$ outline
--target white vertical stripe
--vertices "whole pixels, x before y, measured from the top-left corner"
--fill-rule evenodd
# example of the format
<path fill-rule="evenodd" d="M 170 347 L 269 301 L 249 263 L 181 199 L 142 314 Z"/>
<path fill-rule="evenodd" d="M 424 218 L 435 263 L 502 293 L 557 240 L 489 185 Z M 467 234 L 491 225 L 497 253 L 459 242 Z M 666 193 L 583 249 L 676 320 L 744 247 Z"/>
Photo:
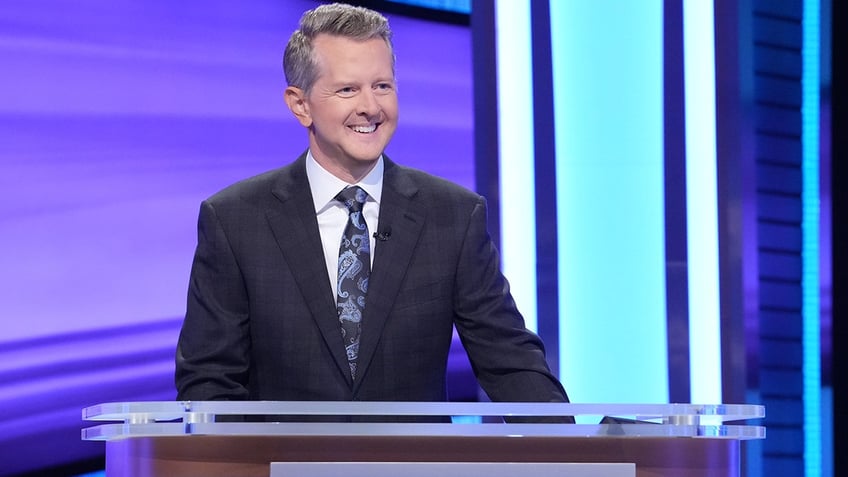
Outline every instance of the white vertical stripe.
<path fill-rule="evenodd" d="M 721 351 L 719 301 L 719 280 L 716 139 L 714 16 L 712 0 L 684 0 L 684 67 L 685 89 L 687 224 L 690 345 L 690 389 L 692 402 L 707 403 L 721 403 Z"/>
<path fill-rule="evenodd" d="M 514 298 L 525 319 L 528 329 L 537 330 L 536 271 L 536 246 L 533 119 L 533 78 L 532 73 L 530 0 L 497 0 L 496 5 L 496 44 L 497 50 L 499 149 L 501 241 L 501 250 L 503 257 L 503 270 L 510 283 Z"/>

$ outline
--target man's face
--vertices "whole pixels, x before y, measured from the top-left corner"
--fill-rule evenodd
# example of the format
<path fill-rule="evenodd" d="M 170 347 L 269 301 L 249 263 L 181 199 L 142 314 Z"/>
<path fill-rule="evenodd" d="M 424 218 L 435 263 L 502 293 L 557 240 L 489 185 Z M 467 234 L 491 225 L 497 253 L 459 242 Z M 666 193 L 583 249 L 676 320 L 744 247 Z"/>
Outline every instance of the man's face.
<path fill-rule="evenodd" d="M 357 179 L 369 171 L 392 137 L 397 125 L 398 108 L 391 52 L 385 41 L 381 39 L 357 41 L 341 37 L 320 34 L 313 42 L 318 72 L 318 76 L 310 92 L 299 96 L 293 106 L 287 90 L 287 101 L 300 122 L 309 129 L 310 148 L 316 161 L 335 175 Z M 298 107 L 303 114 L 298 114 Z"/>

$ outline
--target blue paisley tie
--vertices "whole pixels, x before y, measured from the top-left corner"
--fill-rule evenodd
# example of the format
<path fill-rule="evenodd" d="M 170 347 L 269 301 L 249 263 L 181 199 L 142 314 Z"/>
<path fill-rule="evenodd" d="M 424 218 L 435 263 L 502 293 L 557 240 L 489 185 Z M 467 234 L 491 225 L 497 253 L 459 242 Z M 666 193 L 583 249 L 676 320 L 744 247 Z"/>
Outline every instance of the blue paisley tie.
<path fill-rule="evenodd" d="M 345 347 L 352 378 L 356 380 L 356 369 L 360 338 L 362 318 L 370 273 L 370 239 L 366 222 L 362 213 L 362 209 L 368 194 L 358 186 L 343 189 L 335 198 L 348 208 L 349 216 L 341 241 L 338 263 L 337 296 L 337 309 L 341 326 L 341 332 Z"/>

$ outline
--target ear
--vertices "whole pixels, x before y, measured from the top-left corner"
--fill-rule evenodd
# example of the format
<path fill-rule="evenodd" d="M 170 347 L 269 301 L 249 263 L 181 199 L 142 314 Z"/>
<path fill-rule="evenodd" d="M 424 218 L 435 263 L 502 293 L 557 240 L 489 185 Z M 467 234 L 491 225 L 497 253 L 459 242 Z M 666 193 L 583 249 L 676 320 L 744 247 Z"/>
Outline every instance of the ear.
<path fill-rule="evenodd" d="M 306 99 L 306 94 L 301 88 L 290 86 L 284 90 L 284 99 L 288 107 L 300 123 L 305 127 L 310 127 L 312 124 L 312 119 Z"/>

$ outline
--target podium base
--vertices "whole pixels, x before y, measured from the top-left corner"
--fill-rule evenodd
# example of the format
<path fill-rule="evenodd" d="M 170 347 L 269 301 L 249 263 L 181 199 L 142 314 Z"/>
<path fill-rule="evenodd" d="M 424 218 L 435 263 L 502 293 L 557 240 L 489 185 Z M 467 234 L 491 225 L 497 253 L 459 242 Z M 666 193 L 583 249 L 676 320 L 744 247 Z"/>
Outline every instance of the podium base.
<path fill-rule="evenodd" d="M 404 436 L 239 436 L 196 435 L 188 437 L 172 436 L 120 439 L 106 442 L 107 462 L 106 477 L 171 476 L 269 476 L 271 462 L 466 462 L 489 463 L 517 462 L 528 463 L 635 463 L 637 477 L 687 476 L 691 477 L 740 476 L 740 443 L 735 440 L 718 439 L 603 437 L 555 437 L 507 436 L 485 437 L 440 436 L 436 437 Z"/>

